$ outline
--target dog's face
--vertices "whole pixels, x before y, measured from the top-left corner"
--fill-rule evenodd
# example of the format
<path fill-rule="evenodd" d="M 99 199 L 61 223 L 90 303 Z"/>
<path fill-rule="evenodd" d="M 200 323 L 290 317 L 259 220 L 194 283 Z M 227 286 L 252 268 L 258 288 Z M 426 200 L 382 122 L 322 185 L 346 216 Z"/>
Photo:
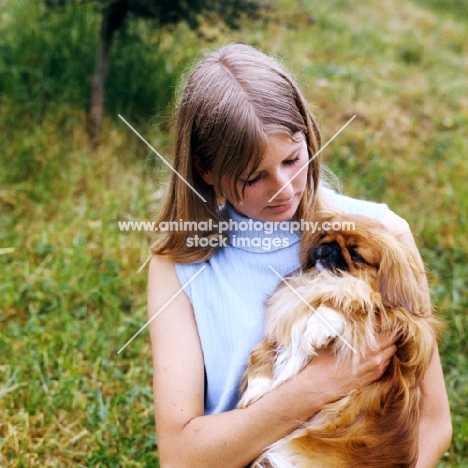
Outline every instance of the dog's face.
<path fill-rule="evenodd" d="M 372 281 L 385 302 L 393 306 L 401 306 L 416 314 L 421 314 L 421 291 L 418 282 L 423 272 L 415 258 L 414 253 L 400 243 L 380 222 L 358 215 L 329 215 L 322 218 L 318 226 L 323 226 L 326 221 L 330 227 L 328 231 L 304 232 L 301 247 L 302 268 L 306 271 L 314 269 L 318 272 L 327 270 L 339 275 L 343 272 Z"/>
<path fill-rule="evenodd" d="M 336 216 L 327 221 L 320 223 L 323 227 L 327 222 L 331 229 L 319 231 L 315 234 L 305 233 L 303 243 L 303 270 L 309 270 L 314 268 L 319 272 L 326 270 L 339 274 L 345 272 L 355 275 L 366 270 L 378 271 L 383 255 L 383 243 L 382 236 L 388 234 L 383 225 L 376 221 L 357 215 L 355 216 Z"/>

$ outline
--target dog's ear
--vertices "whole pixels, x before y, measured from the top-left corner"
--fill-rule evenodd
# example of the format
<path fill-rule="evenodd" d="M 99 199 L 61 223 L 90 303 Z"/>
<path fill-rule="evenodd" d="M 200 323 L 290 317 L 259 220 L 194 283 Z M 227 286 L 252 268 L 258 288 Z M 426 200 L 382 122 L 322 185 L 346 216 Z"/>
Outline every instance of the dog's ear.
<path fill-rule="evenodd" d="M 381 238 L 382 248 L 382 258 L 377 275 L 377 287 L 384 301 L 393 307 L 403 307 L 411 313 L 417 315 L 422 315 L 424 312 L 424 298 L 421 290 L 422 286 L 419 282 L 424 272 L 419 266 L 415 256 L 411 250 L 402 244 L 394 237 L 388 233 Z"/>

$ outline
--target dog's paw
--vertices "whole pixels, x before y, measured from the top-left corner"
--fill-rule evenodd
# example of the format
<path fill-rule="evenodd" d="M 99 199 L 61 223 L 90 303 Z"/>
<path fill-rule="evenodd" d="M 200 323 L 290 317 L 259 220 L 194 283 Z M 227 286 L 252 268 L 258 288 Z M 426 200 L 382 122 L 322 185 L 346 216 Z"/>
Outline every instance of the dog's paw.
<path fill-rule="evenodd" d="M 315 312 L 308 320 L 305 332 L 302 341 L 302 346 L 304 350 L 310 354 L 315 354 L 315 350 L 326 346 L 336 337 L 343 333 L 345 323 L 342 315 L 335 311 L 335 310 L 325 306 L 320 306 L 315 311 Z"/>
<path fill-rule="evenodd" d="M 241 399 L 238 405 L 238 408 L 244 408 L 248 406 L 260 398 L 271 390 L 273 382 L 272 379 L 265 377 L 254 377 L 248 379 L 248 386 Z"/>

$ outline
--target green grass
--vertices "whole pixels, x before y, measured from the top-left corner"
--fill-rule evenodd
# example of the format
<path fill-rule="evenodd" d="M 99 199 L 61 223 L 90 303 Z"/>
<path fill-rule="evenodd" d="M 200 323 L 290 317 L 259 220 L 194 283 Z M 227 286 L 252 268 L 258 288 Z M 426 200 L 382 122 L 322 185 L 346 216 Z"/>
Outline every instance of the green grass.
<path fill-rule="evenodd" d="M 117 352 L 145 322 L 145 272 L 137 272 L 146 257 L 150 238 L 142 233 L 118 232 L 116 220 L 150 220 L 159 204 L 158 192 L 167 174 L 157 159 L 114 114 L 127 111 L 143 135 L 164 154 L 170 154 L 172 138 L 166 105 L 172 101 L 176 75 L 203 50 L 240 38 L 277 55 L 296 75 L 318 116 L 325 141 L 355 113 L 358 118 L 324 151 L 323 160 L 340 179 L 345 193 L 386 203 L 410 222 L 431 279 L 434 305 L 448 323 L 440 348 L 452 410 L 455 435 L 449 452 L 440 463 L 440 468 L 468 466 L 468 348 L 467 344 L 468 271 L 468 170 L 466 129 L 468 122 L 468 27 L 453 3 L 393 1 L 383 3 L 336 0 L 329 2 L 276 0 L 277 9 L 259 21 L 246 21 L 241 31 L 229 32 L 206 20 L 198 34 L 183 26 L 153 33 L 138 23 L 129 32 L 132 42 L 119 37 L 114 53 L 102 147 L 94 152 L 87 146 L 85 130 L 86 80 L 91 71 L 96 30 L 95 14 L 89 10 L 72 11 L 61 17 L 9 0 L 0 21 L 0 248 L 0 273 L 0 467 L 124 466 L 137 467 L 158 466 L 151 392 L 151 360 L 148 335 L 145 331 L 118 356 Z M 29 18 L 35 27 L 23 27 Z M 145 38 L 140 45 L 134 35 Z M 458 8 L 466 12 L 466 1 Z"/>

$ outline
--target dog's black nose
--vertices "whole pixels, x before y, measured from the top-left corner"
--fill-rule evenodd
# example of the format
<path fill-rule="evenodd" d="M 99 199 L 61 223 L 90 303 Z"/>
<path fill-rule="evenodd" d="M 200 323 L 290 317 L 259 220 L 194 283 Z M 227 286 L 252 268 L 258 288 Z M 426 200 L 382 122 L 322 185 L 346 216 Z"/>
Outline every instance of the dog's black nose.
<path fill-rule="evenodd" d="M 345 271 L 348 269 L 346 262 L 341 252 L 340 247 L 337 242 L 333 242 L 329 243 L 321 244 L 315 247 L 313 254 L 313 264 L 315 268 L 319 271 L 326 270 L 334 271 L 338 270 Z"/>

